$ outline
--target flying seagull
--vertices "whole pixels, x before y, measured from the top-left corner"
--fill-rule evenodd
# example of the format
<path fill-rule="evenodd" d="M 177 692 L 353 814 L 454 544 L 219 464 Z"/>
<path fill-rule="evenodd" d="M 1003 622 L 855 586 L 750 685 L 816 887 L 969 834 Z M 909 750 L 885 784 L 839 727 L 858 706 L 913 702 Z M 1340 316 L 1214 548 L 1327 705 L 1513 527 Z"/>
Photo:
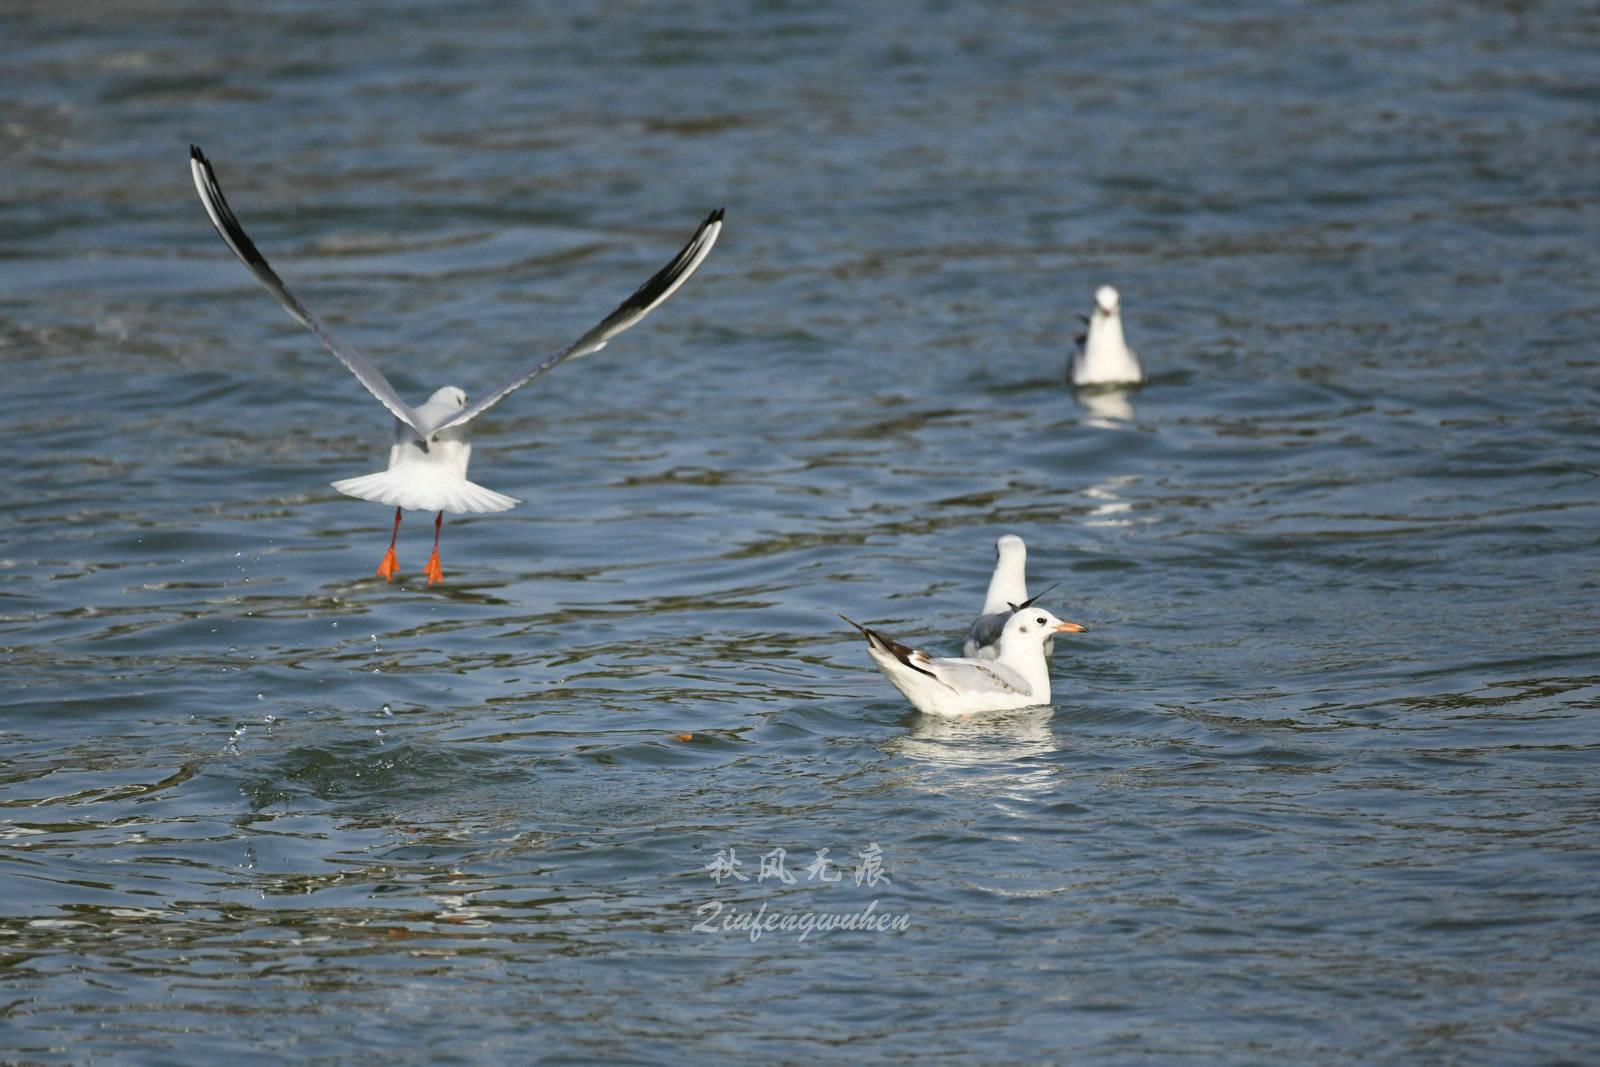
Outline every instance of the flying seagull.
<path fill-rule="evenodd" d="M 469 428 L 472 421 L 521 387 L 565 361 L 594 353 L 666 301 L 699 267 L 713 247 L 722 227 L 723 209 L 712 211 L 676 256 L 600 322 L 576 340 L 472 403 L 457 386 L 441 387 L 416 409 L 407 405 L 379 369 L 308 309 L 285 285 L 243 229 L 225 199 L 210 161 L 198 147 L 190 146 L 190 164 L 194 183 L 207 213 L 225 243 L 296 321 L 310 329 L 396 419 L 387 470 L 331 483 L 335 489 L 350 496 L 396 506 L 394 533 L 376 574 L 389 580 L 397 569 L 395 546 L 403 508 L 436 512 L 434 550 L 425 570 L 429 585 L 444 580 L 438 557 L 438 539 L 444 513 L 503 512 L 520 501 L 467 480 L 466 473 L 470 455 Z"/>

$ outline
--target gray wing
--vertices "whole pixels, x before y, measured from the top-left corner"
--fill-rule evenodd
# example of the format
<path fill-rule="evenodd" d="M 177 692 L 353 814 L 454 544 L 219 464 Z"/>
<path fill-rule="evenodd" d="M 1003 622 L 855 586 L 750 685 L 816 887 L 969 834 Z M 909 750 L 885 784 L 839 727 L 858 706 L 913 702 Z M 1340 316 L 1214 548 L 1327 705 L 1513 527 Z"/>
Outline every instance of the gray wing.
<path fill-rule="evenodd" d="M 1021 603 L 1013 605 L 1011 610 L 980 615 L 973 623 L 964 641 L 963 648 L 968 656 L 974 655 L 978 649 L 996 645 L 1007 621 L 1019 610 L 1029 607 L 1061 583 L 1057 581 Z M 1047 656 L 1053 649 L 1053 639 L 1047 639 L 1045 646 Z"/>
<path fill-rule="evenodd" d="M 371 361 L 337 335 L 329 326 L 303 305 L 278 276 L 244 230 L 226 201 L 210 162 L 198 147 L 191 145 L 191 172 L 199 196 L 213 224 L 229 248 L 297 322 L 310 329 L 322 342 L 390 412 L 421 435 L 423 431 L 416 413 L 400 399 L 392 385 Z"/>
<path fill-rule="evenodd" d="M 710 213 L 689 241 L 670 262 L 642 285 L 613 311 L 576 341 L 471 405 L 453 414 L 427 432 L 432 433 L 453 425 L 464 424 L 477 417 L 521 387 L 563 362 L 597 352 L 614 337 L 635 325 L 669 298 L 695 272 L 711 250 L 720 232 L 724 211 L 720 208 Z"/>
<path fill-rule="evenodd" d="M 986 662 L 968 659 L 933 659 L 925 665 L 937 680 L 958 692 L 974 694 L 1001 693 L 1027 695 L 1030 691 L 1028 684 L 1022 677 L 1008 667 L 997 662 Z"/>
<path fill-rule="evenodd" d="M 974 649 L 993 645 L 998 641 L 1006 622 L 1014 612 L 1008 611 L 981 615 L 972 623 L 964 643 Z"/>

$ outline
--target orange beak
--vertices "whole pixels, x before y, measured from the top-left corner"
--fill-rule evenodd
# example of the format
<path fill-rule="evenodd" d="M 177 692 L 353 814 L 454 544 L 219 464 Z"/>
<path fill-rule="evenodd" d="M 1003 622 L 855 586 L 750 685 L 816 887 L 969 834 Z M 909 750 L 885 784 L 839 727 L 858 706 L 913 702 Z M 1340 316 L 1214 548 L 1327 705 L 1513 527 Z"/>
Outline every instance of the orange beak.
<path fill-rule="evenodd" d="M 1068 622 L 1064 622 L 1059 625 L 1054 627 L 1054 630 L 1058 632 L 1067 632 L 1078 633 L 1087 632 L 1087 628 L 1079 624 Z"/>

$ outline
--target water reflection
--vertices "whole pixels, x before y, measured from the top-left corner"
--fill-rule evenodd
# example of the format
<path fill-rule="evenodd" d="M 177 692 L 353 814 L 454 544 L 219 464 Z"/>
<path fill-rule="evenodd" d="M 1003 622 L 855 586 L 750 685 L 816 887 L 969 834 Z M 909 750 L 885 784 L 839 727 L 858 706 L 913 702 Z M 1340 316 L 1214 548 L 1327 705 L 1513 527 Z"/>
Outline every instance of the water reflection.
<path fill-rule="evenodd" d="M 927 773 L 912 778 L 930 789 L 944 791 L 955 785 L 996 794 L 1038 793 L 1046 788 L 1052 769 L 1031 762 L 1058 749 L 1051 728 L 1053 708 L 1047 706 L 996 715 L 957 719 L 917 714 L 908 732 L 885 743 L 886 750 L 922 764 Z"/>
<path fill-rule="evenodd" d="M 1131 515 L 1133 504 L 1118 492 L 1138 483 L 1141 478 L 1137 475 L 1128 474 L 1111 477 L 1081 490 L 1084 496 L 1095 502 L 1080 521 L 1083 526 L 1117 527 L 1131 526 L 1135 521 Z"/>
<path fill-rule="evenodd" d="M 1135 419 L 1136 412 L 1131 400 L 1132 389 L 1115 387 L 1076 389 L 1075 398 L 1086 408 L 1087 416 L 1084 421 L 1088 425 L 1111 429 L 1121 428 L 1121 424 L 1130 423 Z"/>

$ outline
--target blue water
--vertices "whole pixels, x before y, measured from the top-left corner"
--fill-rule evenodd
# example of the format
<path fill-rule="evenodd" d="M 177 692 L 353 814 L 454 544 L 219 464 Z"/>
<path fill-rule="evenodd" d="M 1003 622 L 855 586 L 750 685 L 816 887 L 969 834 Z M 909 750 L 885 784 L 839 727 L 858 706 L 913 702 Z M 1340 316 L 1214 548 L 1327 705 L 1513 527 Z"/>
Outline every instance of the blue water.
<path fill-rule="evenodd" d="M 13 1062 L 692 1060 L 1545 1063 L 1599 1058 L 1600 448 L 1600 15 L 1589 5 L 1150 3 L 1099 6 L 482 3 L 26 4 L 0 16 L 0 357 L 10 465 L 0 496 L 0 1050 Z M 382 466 L 388 416 L 226 253 L 189 185 L 187 144 L 205 147 L 245 225 L 292 286 L 418 401 L 443 383 L 479 393 L 580 333 L 669 257 L 709 209 L 727 206 L 726 233 L 700 274 L 640 328 L 521 392 L 478 423 L 473 478 L 525 504 L 444 525 L 442 587 L 423 582 L 432 517 L 408 517 L 393 585 L 374 578 L 392 513 L 327 487 Z M 917 715 L 875 671 L 839 612 L 949 654 L 981 601 L 998 533 L 1021 533 L 1046 606 L 1091 631 L 1056 643 L 1052 707 L 957 723 Z M 1153 380 L 1132 395 L 1073 396 L 1062 372 L 1095 286 L 1114 283 Z"/>

